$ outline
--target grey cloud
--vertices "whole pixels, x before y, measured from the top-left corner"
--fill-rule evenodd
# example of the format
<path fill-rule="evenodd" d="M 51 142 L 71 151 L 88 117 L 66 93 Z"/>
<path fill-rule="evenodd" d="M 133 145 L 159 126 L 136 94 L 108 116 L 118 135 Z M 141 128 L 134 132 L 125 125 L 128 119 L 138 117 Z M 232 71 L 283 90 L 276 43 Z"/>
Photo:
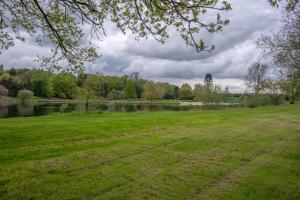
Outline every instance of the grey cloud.
<path fill-rule="evenodd" d="M 167 43 L 163 45 L 158 43 L 152 39 L 136 41 L 131 34 L 122 35 L 111 23 L 106 23 L 107 31 L 107 36 L 100 41 L 93 41 L 93 44 L 98 48 L 102 56 L 95 64 L 88 64 L 87 69 L 88 72 L 101 72 L 106 74 L 117 75 L 128 74 L 132 72 L 139 72 L 143 77 L 155 80 L 168 80 L 168 82 L 175 83 L 179 85 L 184 81 L 193 83 L 202 79 L 208 72 L 213 74 L 214 78 L 222 84 L 230 85 L 235 90 L 244 90 L 242 83 L 248 67 L 253 62 L 262 59 L 254 44 L 255 39 L 261 34 L 277 29 L 280 20 L 280 11 L 269 6 L 266 0 L 232 0 L 233 11 L 225 15 L 231 19 L 231 24 L 220 33 L 216 34 L 202 34 L 208 44 L 216 44 L 216 49 L 212 54 L 204 53 L 197 53 L 192 47 L 187 47 L 180 37 L 175 31 L 171 31 L 171 36 Z M 46 54 L 49 47 L 37 47 L 33 40 L 29 39 L 26 43 L 19 43 L 14 47 L 4 52 L 0 57 L 0 62 L 9 67 L 36 67 L 39 65 L 34 62 L 38 53 Z"/>
<path fill-rule="evenodd" d="M 165 77 L 188 79 L 186 78 L 194 79 L 192 78 L 203 77 L 207 73 L 212 73 L 215 77 L 220 78 L 243 78 L 245 75 L 245 68 L 252 62 L 256 61 L 259 57 L 252 41 L 246 41 L 241 44 L 235 46 L 227 51 L 222 52 L 217 55 L 213 57 L 209 57 L 205 59 L 201 59 L 188 61 L 178 61 L 163 59 L 158 59 L 139 57 L 133 60 L 128 67 L 123 70 L 124 73 L 130 73 L 136 71 L 140 72 L 142 76 L 149 77 L 160 77 L 167 78 Z"/>
<path fill-rule="evenodd" d="M 39 54 L 44 50 L 40 48 L 34 45 L 35 44 L 17 42 L 15 46 L 3 52 L 0 56 L 0 63 L 4 65 L 6 67 L 13 67 L 17 68 L 26 67 L 36 67 L 38 66 L 36 62 L 35 62 L 37 54 Z"/>
<path fill-rule="evenodd" d="M 131 36 L 126 42 L 128 43 L 124 51 L 131 55 L 163 59 L 169 59 L 178 61 L 185 60 L 193 60 L 202 59 L 216 55 L 221 52 L 226 50 L 241 42 L 242 42 L 250 37 L 254 38 L 259 33 L 266 31 L 277 24 L 279 11 L 272 14 L 271 15 L 270 10 L 274 11 L 275 10 L 265 3 L 265 4 L 260 0 L 260 3 L 256 3 L 248 0 L 249 1 L 234 1 L 233 4 L 234 10 L 227 16 L 231 21 L 230 25 L 224 28 L 223 33 L 205 34 L 202 36 L 208 44 L 213 44 L 216 46 L 216 50 L 211 54 L 204 52 L 199 54 L 192 47 L 187 47 L 179 35 L 172 30 L 170 39 L 163 46 L 152 39 L 138 43 Z"/>

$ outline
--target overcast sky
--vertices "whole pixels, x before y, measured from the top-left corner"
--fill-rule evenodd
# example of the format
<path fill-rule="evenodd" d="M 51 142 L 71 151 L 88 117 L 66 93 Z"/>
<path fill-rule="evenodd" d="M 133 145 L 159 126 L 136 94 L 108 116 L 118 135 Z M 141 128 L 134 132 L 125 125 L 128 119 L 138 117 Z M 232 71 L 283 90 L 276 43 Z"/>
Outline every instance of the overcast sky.
<path fill-rule="evenodd" d="M 131 34 L 124 35 L 118 31 L 113 26 L 108 25 L 107 36 L 101 41 L 96 41 L 96 46 L 99 47 L 102 56 L 95 64 L 87 65 L 87 72 L 100 72 L 105 74 L 118 75 L 129 74 L 133 72 L 139 72 L 143 78 L 159 81 L 168 82 L 178 85 L 186 82 L 192 85 L 202 81 L 206 73 L 212 73 L 215 82 L 222 85 L 223 87 L 228 86 L 230 91 L 245 91 L 244 80 L 247 69 L 252 62 L 263 60 L 255 46 L 254 41 L 262 34 L 277 30 L 280 24 L 280 10 L 272 7 L 267 3 L 267 0 L 231 0 L 233 9 L 229 14 L 229 18 L 231 22 L 221 33 L 203 35 L 207 42 L 215 45 L 216 49 L 212 54 L 206 53 L 198 53 L 192 48 L 187 46 L 176 33 L 171 32 L 171 36 L 165 45 L 161 45 L 152 39 L 136 41 Z M 37 47 L 33 40 L 28 40 L 24 43 L 18 42 L 14 47 L 4 51 L 0 57 L 0 64 L 4 64 L 5 68 L 12 67 L 18 68 L 25 67 L 39 67 L 35 61 L 37 53 L 48 54 L 46 48 Z"/>

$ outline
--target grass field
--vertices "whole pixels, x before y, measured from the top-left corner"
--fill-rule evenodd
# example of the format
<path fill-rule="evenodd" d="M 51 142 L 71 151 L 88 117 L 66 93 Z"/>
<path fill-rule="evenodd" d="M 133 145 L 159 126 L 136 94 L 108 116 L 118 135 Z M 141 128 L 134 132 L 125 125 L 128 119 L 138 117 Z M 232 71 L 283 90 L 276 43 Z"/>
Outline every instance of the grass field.
<path fill-rule="evenodd" d="M 42 117 L 0 119 L 0 199 L 135 199 L 169 199 L 173 200 L 216 199 L 300 199 L 300 105 L 284 105 L 284 106 L 249 109 L 236 109 L 213 111 L 185 112 L 140 112 L 136 113 L 58 114 Z"/>

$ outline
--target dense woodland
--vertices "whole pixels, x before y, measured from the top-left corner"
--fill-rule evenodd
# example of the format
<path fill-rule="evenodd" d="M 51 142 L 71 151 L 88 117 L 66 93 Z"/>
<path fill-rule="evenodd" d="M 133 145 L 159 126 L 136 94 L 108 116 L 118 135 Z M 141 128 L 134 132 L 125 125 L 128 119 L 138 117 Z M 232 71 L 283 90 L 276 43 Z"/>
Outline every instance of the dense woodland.
<path fill-rule="evenodd" d="M 77 99 L 105 99 L 109 100 L 132 99 L 146 99 L 151 100 L 168 99 L 195 100 L 205 102 L 215 102 L 234 101 L 238 101 L 240 94 L 229 94 L 228 87 L 223 90 L 220 85 L 214 84 L 213 79 L 211 74 L 207 74 L 204 83 L 195 84 L 194 89 L 189 84 L 185 83 L 180 87 L 166 83 L 155 82 L 143 79 L 138 73 L 132 73 L 131 75 L 117 76 L 111 76 L 99 74 L 88 74 L 82 73 L 75 75 L 72 73 L 65 72 L 55 73 L 38 69 L 14 69 L 4 70 L 2 66 L 0 73 L 0 90 L 2 96 L 18 97 L 19 92 L 25 90 L 32 91 L 33 95 L 37 97 L 46 98 Z"/>

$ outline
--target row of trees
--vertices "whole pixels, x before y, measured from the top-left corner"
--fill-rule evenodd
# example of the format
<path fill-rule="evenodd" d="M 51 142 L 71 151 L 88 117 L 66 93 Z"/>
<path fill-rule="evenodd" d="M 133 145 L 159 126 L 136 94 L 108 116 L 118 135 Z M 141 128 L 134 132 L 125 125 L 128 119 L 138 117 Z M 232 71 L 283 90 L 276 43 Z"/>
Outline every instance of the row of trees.
<path fill-rule="evenodd" d="M 33 92 L 35 96 L 47 98 L 51 97 L 66 98 L 70 99 L 75 98 L 77 94 L 77 90 L 76 77 L 71 74 L 64 72 L 57 74 L 45 71 L 39 70 L 20 69 L 16 70 L 15 69 L 5 70 L 4 71 L 2 66 L 0 69 L 0 85 L 8 90 L 8 96 L 15 97 L 17 96 L 19 91 L 25 89 L 29 90 Z"/>
<path fill-rule="evenodd" d="M 32 69 L 17 69 L 4 70 L 2 66 L 0 70 L 0 81 L 2 96 L 9 96 L 16 97 L 19 91 L 24 89 L 32 91 L 35 96 L 46 98 L 57 97 L 55 98 L 70 99 L 79 98 L 83 96 L 85 97 L 87 102 L 92 98 L 105 98 L 110 100 L 125 99 L 138 99 L 143 98 L 151 100 L 158 99 L 169 99 L 194 100 L 206 102 L 219 102 L 223 100 L 226 92 L 221 90 L 221 86 L 215 85 L 211 74 L 207 74 L 203 84 L 196 84 L 193 90 L 189 84 L 185 83 L 180 87 L 166 83 L 159 83 L 147 80 L 141 78 L 138 73 L 133 73 L 128 76 L 107 76 L 100 74 L 86 74 L 82 73 L 76 76 L 71 73 L 63 72 L 57 74 L 47 71 Z"/>

